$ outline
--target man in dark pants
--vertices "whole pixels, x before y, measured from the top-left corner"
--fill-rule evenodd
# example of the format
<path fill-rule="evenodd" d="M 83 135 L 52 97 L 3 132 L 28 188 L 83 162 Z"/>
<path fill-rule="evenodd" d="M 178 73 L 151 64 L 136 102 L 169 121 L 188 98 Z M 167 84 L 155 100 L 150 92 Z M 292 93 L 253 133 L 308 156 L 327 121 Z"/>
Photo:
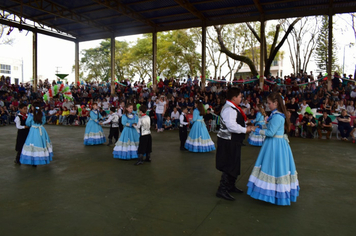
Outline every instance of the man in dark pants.
<path fill-rule="evenodd" d="M 186 148 L 184 146 L 187 139 L 187 127 L 189 124 L 189 123 L 186 117 L 187 109 L 188 108 L 184 107 L 182 108 L 182 112 L 180 116 L 179 134 L 180 140 L 180 150 L 186 150 Z"/>
<path fill-rule="evenodd" d="M 255 128 L 251 126 L 246 127 L 245 123 L 247 119 L 246 115 L 239 106 L 242 95 L 239 88 L 230 88 L 227 93 L 227 100 L 220 114 L 220 128 L 217 136 L 218 136 L 216 156 L 216 168 L 222 172 L 220 183 L 216 196 L 228 200 L 235 200 L 233 196 L 230 195 L 231 192 L 240 193 L 244 192 L 235 186 L 236 179 L 240 174 L 241 150 L 242 143 L 245 138 L 245 134 L 255 130 Z"/>

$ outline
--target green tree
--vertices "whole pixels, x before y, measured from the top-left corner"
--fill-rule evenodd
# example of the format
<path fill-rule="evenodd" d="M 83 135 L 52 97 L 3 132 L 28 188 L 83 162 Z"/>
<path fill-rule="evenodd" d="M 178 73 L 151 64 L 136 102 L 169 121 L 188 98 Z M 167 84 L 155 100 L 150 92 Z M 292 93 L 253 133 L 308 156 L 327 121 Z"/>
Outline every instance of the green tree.
<path fill-rule="evenodd" d="M 281 24 L 274 25 L 275 29 L 273 30 L 270 29 L 266 34 L 265 32 L 265 37 L 261 39 L 260 35 L 257 32 L 255 27 L 249 23 L 246 23 L 246 25 L 259 43 L 263 42 L 266 46 L 264 50 L 265 60 L 264 62 L 265 66 L 264 75 L 266 76 L 270 74 L 270 68 L 273 62 L 279 51 L 282 46 L 295 25 L 301 18 L 297 18 L 290 24 L 287 30 L 284 35 L 280 40 Z M 247 64 L 250 68 L 252 75 L 257 75 L 258 73 L 255 64 L 250 55 L 246 55 L 246 51 L 238 53 L 233 53 L 230 48 L 228 48 L 224 41 L 226 40 L 224 39 L 230 36 L 226 35 L 223 35 L 223 30 L 224 26 L 214 26 L 216 31 L 218 35 L 218 41 L 220 45 L 220 50 L 232 59 L 240 61 Z M 251 50 L 255 50 L 252 47 Z"/>
<path fill-rule="evenodd" d="M 110 81 L 111 77 L 111 39 L 106 39 L 100 42 L 99 47 L 87 49 L 82 51 L 83 56 L 80 61 L 80 67 L 81 71 L 84 71 L 84 81 Z M 129 50 L 129 44 L 124 41 L 119 41 L 115 40 L 115 78 L 122 79 L 126 77 L 131 78 L 135 73 L 130 69 L 129 64 L 127 59 Z"/>
<path fill-rule="evenodd" d="M 321 70 L 325 71 L 327 70 L 328 58 L 328 41 L 329 35 L 328 31 L 329 25 L 329 20 L 328 16 L 322 16 L 322 25 L 321 23 L 320 33 L 317 40 L 317 45 L 315 51 L 315 59 L 317 67 Z M 332 39 L 332 61 L 331 63 L 332 71 L 336 71 L 338 67 L 337 67 L 336 63 L 337 59 L 336 54 L 335 48 L 336 50 L 336 42 L 334 36 Z"/>

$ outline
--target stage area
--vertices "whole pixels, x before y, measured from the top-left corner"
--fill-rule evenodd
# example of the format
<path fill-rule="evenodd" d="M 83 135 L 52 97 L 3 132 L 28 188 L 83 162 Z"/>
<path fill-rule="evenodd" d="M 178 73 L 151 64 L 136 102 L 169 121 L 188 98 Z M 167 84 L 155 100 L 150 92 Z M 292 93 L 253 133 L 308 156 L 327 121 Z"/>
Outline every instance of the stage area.
<path fill-rule="evenodd" d="M 335 138 L 327 140 L 291 138 L 291 146 L 299 175 L 300 187 L 300 196 L 297 202 L 288 207 L 277 206 L 255 200 L 245 194 L 233 194 L 237 201 L 231 202 L 214 197 L 220 180 L 220 172 L 215 169 L 215 151 L 207 154 L 183 152 L 179 150 L 179 142 L 178 131 L 166 131 L 162 133 L 153 133 L 153 144 L 152 163 L 134 167 L 135 161 L 123 161 L 112 158 L 113 146 L 83 146 L 84 127 L 56 126 L 45 126 L 53 144 L 54 152 L 54 160 L 49 165 L 34 167 L 24 165 L 18 166 L 14 164 L 15 150 L 16 128 L 12 125 L 0 128 L 0 236 L 24 235 L 28 236 L 57 235 L 113 236 L 148 235 L 158 236 L 181 235 L 213 236 L 218 235 L 289 235 L 323 235 L 356 236 L 356 144 L 340 141 Z M 260 148 L 247 145 L 242 148 L 242 173 L 236 185 L 246 192 L 248 179 Z M 216 134 L 212 134 L 212 138 L 216 144 Z M 109 130 L 105 127 L 104 131 L 107 135 Z"/>

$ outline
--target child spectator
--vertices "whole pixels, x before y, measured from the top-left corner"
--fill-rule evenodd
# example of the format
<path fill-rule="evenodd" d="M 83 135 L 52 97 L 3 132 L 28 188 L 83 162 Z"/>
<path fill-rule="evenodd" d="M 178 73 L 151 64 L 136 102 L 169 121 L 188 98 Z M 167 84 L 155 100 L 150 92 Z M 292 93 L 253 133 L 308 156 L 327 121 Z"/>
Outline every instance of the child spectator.
<path fill-rule="evenodd" d="M 207 112 L 203 117 L 205 123 L 208 129 L 209 130 L 210 130 L 211 124 L 211 123 L 213 120 L 213 115 L 211 113 L 211 108 L 209 108 L 208 107 Z"/>
<path fill-rule="evenodd" d="M 169 116 L 167 116 L 164 124 L 164 129 L 167 130 L 172 130 L 173 128 L 172 122 Z"/>
<path fill-rule="evenodd" d="M 178 128 L 179 118 L 180 115 L 177 108 L 175 107 L 174 107 L 172 112 L 171 113 L 171 119 L 174 125 L 174 128 Z"/>
<path fill-rule="evenodd" d="M 323 130 L 327 131 L 326 138 L 328 139 L 330 138 L 330 134 L 332 130 L 332 123 L 331 119 L 328 115 L 328 111 L 327 110 L 323 110 L 323 116 L 320 117 L 319 116 L 317 129 L 319 137 L 317 138 L 321 139 L 322 137 L 322 130 Z"/>
<path fill-rule="evenodd" d="M 58 109 L 62 112 L 59 117 L 59 124 L 62 125 L 65 120 L 68 125 L 68 117 L 70 113 L 69 112 L 69 111 L 65 105 L 63 108 L 61 107 Z"/>

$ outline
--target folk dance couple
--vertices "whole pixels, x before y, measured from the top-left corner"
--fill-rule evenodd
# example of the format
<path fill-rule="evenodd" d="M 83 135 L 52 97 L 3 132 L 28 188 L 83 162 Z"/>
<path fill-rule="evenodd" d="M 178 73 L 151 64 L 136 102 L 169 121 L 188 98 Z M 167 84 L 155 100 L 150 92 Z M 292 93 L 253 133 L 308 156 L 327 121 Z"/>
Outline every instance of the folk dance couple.
<path fill-rule="evenodd" d="M 227 101 L 221 112 L 221 122 L 218 137 L 216 157 L 216 168 L 222 172 L 220 183 L 216 196 L 228 200 L 236 200 L 229 194 L 233 192 L 238 193 L 244 192 L 235 186 L 236 178 L 240 175 L 241 149 L 242 142 L 245 138 L 245 134 L 252 132 L 257 135 L 261 135 L 265 136 L 263 144 L 251 174 L 249 178 L 247 194 L 256 199 L 279 205 L 289 205 L 296 200 L 299 194 L 299 185 L 296 168 L 293 157 L 285 132 L 289 132 L 289 121 L 286 117 L 286 110 L 281 97 L 278 93 L 273 93 L 269 95 L 267 99 L 268 105 L 272 112 L 267 121 L 267 128 L 263 129 L 244 125 L 247 120 L 246 116 L 239 106 L 241 99 L 241 91 L 237 88 L 230 88 L 227 94 Z"/>

